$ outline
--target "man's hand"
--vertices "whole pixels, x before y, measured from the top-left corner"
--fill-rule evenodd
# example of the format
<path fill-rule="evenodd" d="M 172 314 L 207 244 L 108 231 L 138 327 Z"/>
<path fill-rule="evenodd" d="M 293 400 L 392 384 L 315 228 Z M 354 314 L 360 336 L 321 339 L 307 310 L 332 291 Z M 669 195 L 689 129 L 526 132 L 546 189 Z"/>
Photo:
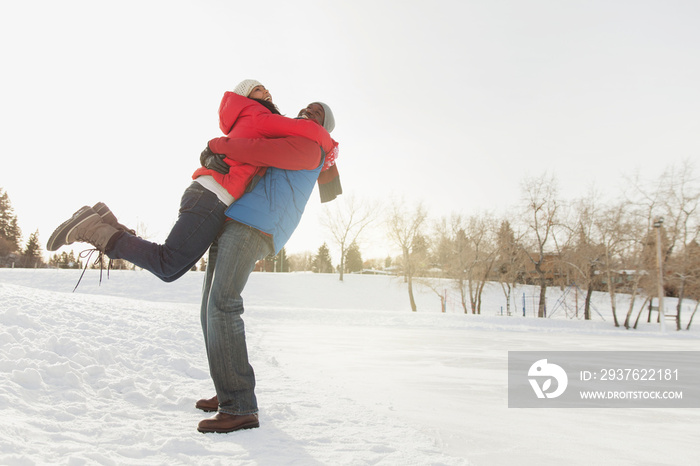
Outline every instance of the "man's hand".
<path fill-rule="evenodd" d="M 222 174 L 228 174 L 230 167 L 226 162 L 224 162 L 225 155 L 221 154 L 215 154 L 208 147 L 200 154 L 200 162 L 202 166 L 215 171 Z"/>

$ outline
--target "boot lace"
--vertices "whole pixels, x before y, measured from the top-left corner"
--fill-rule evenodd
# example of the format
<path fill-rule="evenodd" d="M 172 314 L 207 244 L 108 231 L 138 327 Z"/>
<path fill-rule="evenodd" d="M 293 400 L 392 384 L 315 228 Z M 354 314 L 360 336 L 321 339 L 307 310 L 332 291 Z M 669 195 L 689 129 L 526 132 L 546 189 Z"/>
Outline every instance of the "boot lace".
<path fill-rule="evenodd" d="M 103 252 L 96 248 L 85 250 L 79 253 L 79 258 L 85 258 L 85 266 L 73 290 L 74 293 L 81 281 L 90 263 L 90 261 L 94 253 L 97 252 L 98 253 L 97 257 L 93 263 L 93 267 L 95 267 L 99 264 L 100 268 L 100 272 L 99 285 L 101 285 L 103 275 L 104 263 L 104 257 L 106 257 Z M 107 258 L 109 259 L 107 266 L 107 279 L 109 279 L 109 273 L 112 267 L 112 259 Z"/>

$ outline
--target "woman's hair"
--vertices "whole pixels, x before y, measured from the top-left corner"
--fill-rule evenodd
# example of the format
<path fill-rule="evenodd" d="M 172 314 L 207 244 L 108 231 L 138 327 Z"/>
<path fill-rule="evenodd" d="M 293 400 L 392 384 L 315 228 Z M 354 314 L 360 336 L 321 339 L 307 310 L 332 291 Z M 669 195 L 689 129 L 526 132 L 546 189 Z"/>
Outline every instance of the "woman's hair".
<path fill-rule="evenodd" d="M 281 115 L 280 111 L 277 108 L 271 101 L 267 101 L 260 99 L 251 99 L 259 103 L 265 107 L 269 110 L 274 114 Z"/>

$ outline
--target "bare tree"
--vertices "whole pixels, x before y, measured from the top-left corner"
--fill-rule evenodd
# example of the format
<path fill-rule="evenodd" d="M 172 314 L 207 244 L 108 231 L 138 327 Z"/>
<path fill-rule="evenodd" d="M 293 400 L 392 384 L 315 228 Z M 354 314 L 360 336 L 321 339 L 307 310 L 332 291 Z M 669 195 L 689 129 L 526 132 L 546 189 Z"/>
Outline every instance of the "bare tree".
<path fill-rule="evenodd" d="M 521 237 L 515 233 L 511 225 L 507 220 L 503 220 L 497 234 L 497 241 L 495 269 L 506 299 L 506 307 L 507 315 L 511 315 L 511 311 L 512 292 L 520 275 L 525 257 L 520 246 Z"/>
<path fill-rule="evenodd" d="M 523 184 L 524 204 L 523 215 L 527 229 L 530 243 L 523 248 L 526 255 L 533 265 L 538 278 L 540 289 L 538 309 L 538 318 L 546 317 L 546 291 L 548 282 L 547 273 L 552 271 L 546 269 L 547 253 L 553 250 L 554 236 L 559 206 L 556 182 L 553 176 L 549 176 L 545 174 L 537 178 L 526 179 Z"/>
<path fill-rule="evenodd" d="M 465 266 L 464 271 L 467 275 L 467 282 L 472 313 L 480 314 L 483 290 L 494 264 L 496 257 L 496 247 L 494 239 L 494 223 L 492 217 L 484 216 L 473 216 L 468 219 L 466 231 L 461 234 L 461 241 L 466 241 L 466 247 L 462 248 L 463 257 L 462 262 Z"/>
<path fill-rule="evenodd" d="M 635 294 L 638 287 L 640 276 L 640 268 L 635 259 L 640 258 L 641 254 L 632 254 L 628 256 L 633 260 L 626 264 L 633 267 L 628 270 L 622 269 L 624 252 L 636 244 L 641 236 L 638 225 L 634 223 L 626 212 L 625 203 L 621 202 L 614 205 L 608 206 L 598 211 L 593 220 L 595 232 L 602 249 L 602 257 L 600 261 L 600 272 L 604 275 L 611 304 L 614 326 L 619 327 L 619 323 L 617 315 L 617 289 L 621 287 Z M 631 305 L 624 324 L 629 329 L 629 319 L 633 309 Z"/>
<path fill-rule="evenodd" d="M 301 253 L 291 254 L 288 256 L 289 270 L 293 272 L 300 271 L 311 271 L 313 262 L 314 256 L 310 251 L 305 251 Z"/>
<path fill-rule="evenodd" d="M 410 303 L 412 311 L 416 313 L 417 309 L 413 293 L 413 278 L 416 271 L 415 254 L 419 248 L 423 247 L 425 242 L 422 232 L 427 216 L 427 212 L 422 203 L 419 203 L 410 211 L 405 208 L 402 202 L 394 200 L 390 208 L 387 222 L 388 236 L 402 252 L 404 275 L 407 284 Z"/>
<path fill-rule="evenodd" d="M 464 218 L 460 215 L 454 213 L 449 219 L 443 216 L 435 225 L 435 232 L 433 236 L 433 261 L 441 267 L 443 275 L 454 281 L 454 287 L 460 292 L 461 302 L 465 314 L 469 312 L 466 289 L 468 260 L 470 260 L 466 235 Z"/>
<path fill-rule="evenodd" d="M 353 194 L 333 203 L 331 206 L 325 206 L 323 215 L 321 218 L 321 223 L 331 234 L 335 243 L 340 247 L 340 267 L 339 280 L 343 282 L 343 276 L 345 268 L 345 259 L 347 251 L 351 244 L 356 242 L 365 228 L 377 219 L 379 210 L 376 206 L 364 201 L 358 200 Z"/>
<path fill-rule="evenodd" d="M 416 283 L 418 283 L 422 286 L 432 291 L 436 295 L 437 295 L 440 301 L 440 307 L 442 313 L 446 312 L 447 303 L 446 298 L 446 288 L 447 286 L 444 282 L 443 277 L 426 277 L 420 278 L 416 277 Z"/>
<path fill-rule="evenodd" d="M 663 180 L 651 185 L 641 180 L 638 173 L 628 181 L 627 191 L 625 195 L 625 201 L 629 210 L 628 233 L 630 241 L 625 244 L 623 248 L 622 257 L 628 268 L 635 270 L 635 276 L 630 286 L 632 292 L 627 315 L 624 326 L 630 329 L 630 321 L 637 295 L 638 290 L 643 291 L 646 296 L 645 301 L 641 308 L 633 328 L 636 328 L 642 310 L 647 303 L 651 306 L 652 297 L 658 295 L 657 280 L 654 265 L 656 245 L 656 240 L 652 230 L 655 217 L 660 215 Z"/>
<path fill-rule="evenodd" d="M 600 236 L 596 230 L 597 196 L 592 192 L 587 197 L 580 199 L 574 203 L 573 216 L 566 224 L 564 228 L 569 234 L 568 239 L 560 249 L 560 259 L 567 269 L 567 285 L 574 283 L 580 286 L 586 290 L 584 305 L 584 320 L 591 320 L 591 300 L 598 278 L 598 270 L 604 255 L 604 248 L 600 243 Z M 574 280 L 570 275 L 575 276 Z"/>
<path fill-rule="evenodd" d="M 686 330 L 689 330 L 692 323 L 694 317 L 697 311 L 700 306 L 700 300 L 697 300 L 696 303 L 695 307 L 692 313 L 688 323 L 686 327 Z"/>
<path fill-rule="evenodd" d="M 465 217 L 454 213 L 449 219 L 444 218 L 437 224 L 434 245 L 434 261 L 441 266 L 445 275 L 454 281 L 454 286 L 460 294 L 462 306 L 465 313 L 479 314 L 481 310 L 481 299 L 484 287 L 489 277 L 496 258 L 496 245 L 494 239 L 494 220 L 487 215 Z"/>
<path fill-rule="evenodd" d="M 641 182 L 638 176 L 633 180 L 631 192 L 628 196 L 640 219 L 646 223 L 646 236 L 643 249 L 644 263 L 650 275 L 640 281 L 649 296 L 660 295 L 659 288 L 664 289 L 663 293 L 675 292 L 679 297 L 675 319 L 677 329 L 680 330 L 681 308 L 693 269 L 692 246 L 697 240 L 699 232 L 698 205 L 700 201 L 700 191 L 697 180 L 693 175 L 693 165 L 687 161 L 679 168 L 671 167 L 655 180 L 650 183 Z M 657 223 L 661 240 L 661 269 L 666 271 L 660 278 L 653 265 L 652 253 L 657 247 L 657 241 L 651 226 L 659 219 L 664 219 L 663 224 Z M 656 286 L 659 281 L 663 286 Z"/>
<path fill-rule="evenodd" d="M 686 286 L 691 278 L 694 266 L 692 245 L 696 243 L 700 229 L 700 224 L 698 214 L 698 204 L 700 200 L 700 191 L 697 180 L 693 174 L 693 165 L 688 160 L 678 169 L 672 168 L 665 173 L 663 186 L 664 192 L 663 200 L 666 220 L 663 225 L 668 229 L 669 243 L 665 259 L 669 259 L 670 281 L 669 285 L 674 288 L 678 297 L 676 313 L 676 329 L 681 330 L 681 314 L 682 304 L 686 294 Z M 671 260 L 670 256 L 675 247 L 676 252 Z"/>
<path fill-rule="evenodd" d="M 686 271 L 686 280 L 684 290 L 685 296 L 696 301 L 697 302 L 685 330 L 689 330 L 691 324 L 694 316 L 698 309 L 700 302 L 700 246 L 697 241 L 693 241 L 687 247 L 688 251 L 684 252 L 684 255 L 687 259 L 690 265 Z"/>

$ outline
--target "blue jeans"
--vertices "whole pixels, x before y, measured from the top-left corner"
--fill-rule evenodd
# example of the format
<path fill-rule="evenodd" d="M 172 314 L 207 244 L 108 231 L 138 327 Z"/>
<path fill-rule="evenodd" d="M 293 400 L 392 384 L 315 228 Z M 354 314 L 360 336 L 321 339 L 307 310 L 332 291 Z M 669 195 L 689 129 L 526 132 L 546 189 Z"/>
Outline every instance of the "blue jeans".
<path fill-rule="evenodd" d="M 225 213 L 227 206 L 218 199 L 216 195 L 195 181 L 184 191 L 181 201 L 178 218 L 164 244 L 157 244 L 123 232 L 118 233 L 107 247 L 106 254 L 112 259 L 123 259 L 151 272 L 165 282 L 171 282 L 179 278 L 193 267 L 205 253 L 218 234 L 226 218 Z"/>
<path fill-rule="evenodd" d="M 248 360 L 244 323 L 242 317 L 244 309 L 241 293 L 257 261 L 273 252 L 271 239 L 259 231 L 235 221 L 227 221 L 210 249 L 204 283 L 201 310 L 201 322 L 210 370 L 218 398 L 220 412 L 237 415 L 257 413 L 258 409 L 254 391 L 255 385 L 255 377 L 253 369 Z"/>

